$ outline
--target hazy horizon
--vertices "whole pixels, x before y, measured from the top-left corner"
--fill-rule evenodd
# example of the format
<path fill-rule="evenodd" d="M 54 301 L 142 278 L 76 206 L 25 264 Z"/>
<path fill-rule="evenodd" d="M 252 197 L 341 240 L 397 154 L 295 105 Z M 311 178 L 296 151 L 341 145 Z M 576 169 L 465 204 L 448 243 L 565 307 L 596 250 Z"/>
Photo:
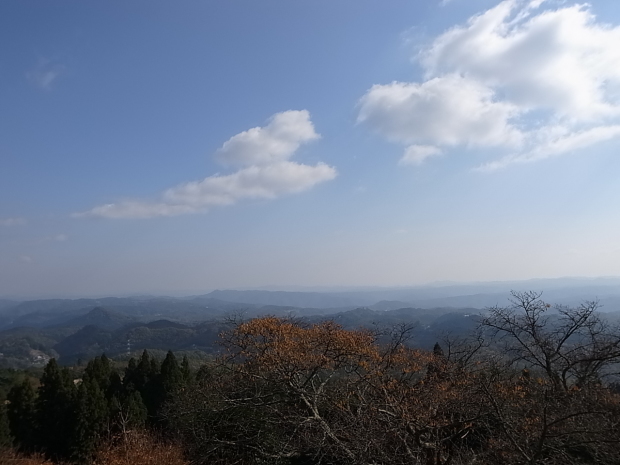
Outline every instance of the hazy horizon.
<path fill-rule="evenodd" d="M 565 276 L 556 278 L 533 278 L 525 280 L 485 281 L 438 281 L 426 283 L 397 286 L 374 286 L 370 285 L 350 286 L 311 286 L 295 285 L 283 286 L 273 285 L 269 286 L 247 287 L 242 286 L 225 288 L 164 290 L 160 289 L 146 290 L 138 290 L 131 292 L 112 292 L 97 294 L 74 293 L 40 294 L 35 293 L 25 294 L 0 294 L 0 299 L 18 301 L 56 299 L 94 299 L 110 297 L 129 298 L 150 297 L 157 298 L 164 297 L 183 298 L 205 295 L 215 291 L 255 291 L 334 294 L 343 293 L 369 293 L 385 291 L 425 290 L 440 289 L 456 289 L 473 288 L 475 292 L 489 292 L 494 288 L 498 289 L 493 292 L 504 293 L 508 299 L 510 290 L 523 291 L 535 291 L 556 290 L 569 287 L 620 287 L 620 276 L 585 277 L 581 276 Z M 473 292 L 467 291 L 462 295 L 467 295 Z"/>

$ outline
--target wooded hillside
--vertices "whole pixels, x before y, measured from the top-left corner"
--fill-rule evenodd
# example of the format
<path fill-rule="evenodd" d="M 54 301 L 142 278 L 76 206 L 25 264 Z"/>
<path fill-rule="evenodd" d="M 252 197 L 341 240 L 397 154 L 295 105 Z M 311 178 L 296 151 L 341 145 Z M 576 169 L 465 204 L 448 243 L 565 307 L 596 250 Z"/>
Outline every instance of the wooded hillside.
<path fill-rule="evenodd" d="M 404 324 L 382 333 L 365 330 L 346 330 L 334 322 L 306 323 L 287 318 L 267 317 L 241 321 L 221 336 L 222 356 L 193 372 L 187 359 L 179 362 L 171 351 L 161 362 L 145 352 L 139 360 L 131 359 L 124 372 L 119 372 L 105 355 L 91 360 L 78 380 L 74 371 L 51 360 L 36 387 L 28 377 L 9 391 L 6 415 L 14 448 L 24 454 L 40 453 L 50 460 L 82 464 L 153 463 L 232 464 L 412 464 L 438 465 L 483 463 L 540 464 L 620 463 L 620 401 L 615 382 L 620 353 L 620 333 L 598 317 L 595 303 L 551 309 L 536 293 L 514 294 L 512 307 L 493 307 L 470 337 L 440 341 L 431 352 L 412 348 L 411 328 Z M 140 449 L 174 458 L 140 462 Z"/>

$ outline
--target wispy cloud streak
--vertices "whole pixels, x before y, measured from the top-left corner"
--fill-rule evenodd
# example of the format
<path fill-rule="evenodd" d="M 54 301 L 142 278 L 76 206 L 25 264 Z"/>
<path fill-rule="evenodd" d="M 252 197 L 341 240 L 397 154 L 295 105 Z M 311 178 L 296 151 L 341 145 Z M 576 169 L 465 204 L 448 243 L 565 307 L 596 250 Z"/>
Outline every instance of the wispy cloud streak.
<path fill-rule="evenodd" d="M 73 214 L 77 217 L 130 218 L 146 218 L 204 212 L 211 208 L 232 205 L 244 199 L 274 199 L 284 195 L 293 194 L 305 191 L 320 183 L 334 179 L 337 174 L 336 169 L 321 162 L 313 166 L 294 162 L 289 160 L 302 145 L 321 137 L 315 131 L 308 112 L 303 110 L 282 112 L 271 117 L 266 126 L 253 128 L 231 137 L 216 153 L 216 159 L 224 165 L 240 167 L 237 171 L 230 174 L 209 176 L 200 181 L 193 181 L 168 189 L 155 201 L 136 200 L 132 199 L 98 206 L 86 212 Z"/>

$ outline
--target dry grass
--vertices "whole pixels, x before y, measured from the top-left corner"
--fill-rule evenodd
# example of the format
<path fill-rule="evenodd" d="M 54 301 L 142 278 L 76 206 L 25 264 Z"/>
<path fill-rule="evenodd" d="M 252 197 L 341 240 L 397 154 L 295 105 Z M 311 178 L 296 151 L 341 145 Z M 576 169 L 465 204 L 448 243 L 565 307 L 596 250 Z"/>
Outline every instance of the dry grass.
<path fill-rule="evenodd" d="M 188 465 L 179 447 L 171 443 L 159 440 L 143 432 L 133 432 L 101 448 L 93 465 Z M 18 454 L 11 450 L 0 450 L 0 465 L 57 465 L 39 455 L 25 456 Z"/>
<path fill-rule="evenodd" d="M 49 461 L 40 456 L 33 456 L 27 457 L 17 454 L 10 450 L 0 450 L 0 465 L 54 465 Z"/>
<path fill-rule="evenodd" d="M 188 465 L 188 463 L 183 457 L 182 451 L 177 445 L 159 440 L 145 433 L 139 432 L 133 432 L 101 449 L 95 462 L 95 465 Z"/>

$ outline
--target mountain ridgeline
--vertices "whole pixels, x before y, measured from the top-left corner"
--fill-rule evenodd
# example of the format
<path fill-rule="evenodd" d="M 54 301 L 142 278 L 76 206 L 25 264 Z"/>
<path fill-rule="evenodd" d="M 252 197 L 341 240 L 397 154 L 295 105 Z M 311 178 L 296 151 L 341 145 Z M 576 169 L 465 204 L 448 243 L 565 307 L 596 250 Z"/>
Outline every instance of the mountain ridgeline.
<path fill-rule="evenodd" d="M 181 298 L 145 296 L 133 297 L 108 297 L 96 299 L 53 299 L 24 301 L 0 300 L 0 366 L 19 368 L 42 366 L 51 358 L 57 358 L 61 364 L 71 364 L 105 353 L 109 356 L 120 357 L 143 350 L 161 350 L 190 351 L 200 357 L 216 354 L 220 350 L 218 335 L 239 320 L 269 315 L 302 319 L 308 323 L 315 323 L 328 319 L 333 320 L 346 329 L 366 328 L 380 332 L 401 325 L 411 325 L 414 345 L 429 350 L 436 341 L 449 335 L 456 337 L 469 333 L 477 324 L 485 308 L 508 303 L 510 286 L 538 285 L 546 288 L 545 296 L 560 304 L 574 305 L 584 301 L 597 299 L 610 320 L 618 319 L 620 306 L 620 281 L 612 280 L 576 281 L 571 279 L 520 283 L 487 283 L 479 285 L 456 285 L 412 288 L 348 290 L 335 292 L 306 292 L 217 290 L 208 294 Z"/>

